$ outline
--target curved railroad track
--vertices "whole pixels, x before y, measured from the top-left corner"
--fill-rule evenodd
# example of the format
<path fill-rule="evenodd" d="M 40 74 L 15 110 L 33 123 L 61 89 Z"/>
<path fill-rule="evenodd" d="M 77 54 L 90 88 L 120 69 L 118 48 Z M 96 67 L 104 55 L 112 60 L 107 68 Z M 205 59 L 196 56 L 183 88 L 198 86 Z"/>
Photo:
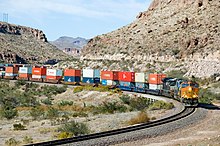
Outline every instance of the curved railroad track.
<path fill-rule="evenodd" d="M 30 146 L 39 146 L 44 145 L 42 146 L 60 145 L 66 145 L 64 144 L 71 145 L 80 145 L 79 142 L 87 141 L 89 140 L 93 140 L 106 137 L 112 136 L 116 136 L 122 134 L 144 129 L 145 130 L 149 129 L 153 127 L 159 126 L 172 122 L 177 121 L 193 114 L 196 110 L 195 108 L 184 108 L 182 111 L 177 114 L 159 120 L 146 123 L 128 127 L 114 130 L 97 133 L 88 135 L 79 136 L 66 139 L 49 141 L 38 143 L 28 145 Z M 105 144 L 99 144 L 102 145 L 107 145 Z M 77 143 L 79 144 L 76 144 Z"/>

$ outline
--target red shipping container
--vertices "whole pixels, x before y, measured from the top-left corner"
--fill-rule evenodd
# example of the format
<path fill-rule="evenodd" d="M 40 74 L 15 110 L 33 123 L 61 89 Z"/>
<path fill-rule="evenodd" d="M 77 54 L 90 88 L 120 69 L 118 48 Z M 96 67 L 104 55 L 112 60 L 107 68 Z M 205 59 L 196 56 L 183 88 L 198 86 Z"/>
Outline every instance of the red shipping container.
<path fill-rule="evenodd" d="M 149 74 L 149 76 L 148 80 L 149 84 L 162 84 L 162 82 L 163 84 L 162 79 L 166 78 L 166 75 L 164 74 Z"/>
<path fill-rule="evenodd" d="M 17 67 L 5 67 L 5 72 L 8 73 L 18 74 L 18 72 L 19 68 Z"/>
<path fill-rule="evenodd" d="M 46 79 L 54 80 L 58 80 L 62 78 L 62 76 L 46 76 Z"/>
<path fill-rule="evenodd" d="M 135 73 L 133 72 L 120 72 L 118 73 L 119 81 L 131 82 L 135 82 Z"/>
<path fill-rule="evenodd" d="M 32 74 L 35 75 L 40 75 L 45 76 L 46 74 L 46 68 L 32 68 Z"/>
<path fill-rule="evenodd" d="M 67 69 L 65 69 L 64 72 L 64 76 L 72 76 L 81 77 L 81 70 Z"/>
<path fill-rule="evenodd" d="M 118 73 L 120 72 L 116 71 L 101 71 L 101 79 L 108 80 L 118 80 L 119 78 L 118 77 Z"/>
<path fill-rule="evenodd" d="M 20 73 L 19 76 L 21 78 L 31 78 L 32 76 L 32 74 L 30 74 Z"/>

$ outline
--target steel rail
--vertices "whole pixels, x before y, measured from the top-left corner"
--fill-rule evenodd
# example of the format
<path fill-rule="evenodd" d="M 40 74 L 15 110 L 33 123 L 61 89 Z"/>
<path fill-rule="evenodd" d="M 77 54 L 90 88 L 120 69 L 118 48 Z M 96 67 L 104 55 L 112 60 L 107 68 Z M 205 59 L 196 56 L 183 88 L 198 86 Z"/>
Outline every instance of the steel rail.
<path fill-rule="evenodd" d="M 158 126 L 175 121 L 179 120 L 188 116 L 194 113 L 196 109 L 194 108 L 185 107 L 182 111 L 176 114 L 169 117 L 164 118 L 156 121 L 152 121 L 147 123 L 140 124 L 119 129 L 108 131 L 97 133 L 86 135 L 69 138 L 65 139 L 57 140 L 50 141 L 37 143 L 25 145 L 28 146 L 46 146 L 57 145 L 68 144 L 76 142 L 78 142 L 95 139 L 103 137 L 111 136 L 126 133 L 131 132 L 133 131 L 145 129 Z"/>

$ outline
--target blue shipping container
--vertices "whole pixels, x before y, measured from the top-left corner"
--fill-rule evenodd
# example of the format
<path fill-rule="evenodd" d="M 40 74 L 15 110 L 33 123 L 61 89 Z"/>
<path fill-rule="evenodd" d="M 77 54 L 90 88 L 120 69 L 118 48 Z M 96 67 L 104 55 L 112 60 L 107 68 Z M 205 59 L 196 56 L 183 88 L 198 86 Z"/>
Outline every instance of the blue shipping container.
<path fill-rule="evenodd" d="M 85 83 L 92 83 L 90 84 L 96 83 L 100 83 L 100 78 L 88 78 L 84 77 L 82 82 Z"/>
<path fill-rule="evenodd" d="M 96 69 L 94 71 L 94 78 L 100 78 L 100 70 Z"/>
<path fill-rule="evenodd" d="M 102 85 L 106 85 L 105 86 L 107 85 L 107 80 L 102 80 Z"/>
<path fill-rule="evenodd" d="M 135 84 L 132 82 L 126 82 L 120 81 L 119 84 L 119 88 L 122 90 L 131 91 L 135 88 Z"/>
<path fill-rule="evenodd" d="M 81 77 L 71 76 L 64 76 L 64 81 L 67 82 L 80 82 L 81 81 Z"/>

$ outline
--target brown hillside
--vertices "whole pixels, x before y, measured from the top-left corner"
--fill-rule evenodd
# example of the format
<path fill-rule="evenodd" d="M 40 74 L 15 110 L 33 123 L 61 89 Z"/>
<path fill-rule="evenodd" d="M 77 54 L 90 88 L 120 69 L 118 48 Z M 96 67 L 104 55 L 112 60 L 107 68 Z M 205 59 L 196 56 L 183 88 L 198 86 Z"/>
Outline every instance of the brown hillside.
<path fill-rule="evenodd" d="M 149 69 L 156 69 L 156 71 L 167 71 L 179 69 L 187 70 L 186 76 L 194 75 L 200 77 L 210 76 L 216 73 L 220 73 L 220 49 L 219 45 L 220 39 L 220 0 L 215 0 L 154 0 L 147 11 L 139 13 L 136 20 L 132 23 L 117 30 L 110 33 L 98 36 L 92 39 L 84 49 L 82 59 L 100 59 L 133 61 L 132 66 L 137 70 L 147 71 Z"/>
<path fill-rule="evenodd" d="M 47 42 L 47 39 L 44 33 L 40 30 L 27 27 L 10 24 L 8 23 L 0 22 L 0 62 L 7 63 L 43 63 L 48 60 L 52 59 L 56 59 L 60 60 L 68 58 L 70 56 L 68 56 L 54 46 Z"/>

